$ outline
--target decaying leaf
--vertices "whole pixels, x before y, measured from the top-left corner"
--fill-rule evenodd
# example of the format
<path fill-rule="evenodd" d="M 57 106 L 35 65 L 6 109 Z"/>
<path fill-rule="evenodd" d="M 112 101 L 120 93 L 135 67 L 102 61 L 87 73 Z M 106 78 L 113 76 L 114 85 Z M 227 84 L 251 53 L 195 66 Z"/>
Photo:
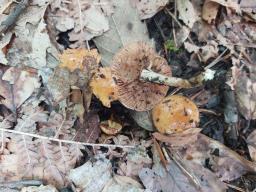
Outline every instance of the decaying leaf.
<path fill-rule="evenodd" d="M 179 19 L 180 19 L 190 28 L 192 28 L 194 24 L 199 18 L 199 16 L 196 9 L 195 8 L 192 2 L 188 0 L 180 0 L 178 1 L 177 2 L 177 9 L 179 12 Z"/>
<path fill-rule="evenodd" d="M 148 36 L 146 25 L 140 21 L 138 13 L 136 9 L 132 7 L 129 0 L 120 0 L 116 1 L 113 1 L 113 4 L 116 8 L 114 14 L 108 17 L 110 26 L 110 29 L 102 35 L 94 39 L 94 41 L 102 57 L 102 66 L 110 66 L 113 57 L 116 52 L 121 48 L 130 43 L 140 41 L 144 41 L 152 44 Z"/>
<path fill-rule="evenodd" d="M 255 163 L 256 161 L 256 130 L 255 130 L 247 137 L 246 141 L 248 145 L 249 153 L 250 151 L 250 156 Z"/>
<path fill-rule="evenodd" d="M 38 187 L 37 186 L 33 186 L 25 187 L 21 189 L 21 192 L 58 192 L 56 188 L 50 185 L 45 186 L 43 185 L 42 185 Z"/>
<path fill-rule="evenodd" d="M 152 111 L 152 115 L 154 124 L 159 132 L 168 134 L 180 132 L 190 128 L 196 127 L 199 122 L 199 111 L 196 105 L 189 99 L 183 96 L 177 95 L 172 95 L 167 97 L 154 107 Z"/>
<path fill-rule="evenodd" d="M 85 57 L 91 57 L 95 59 L 97 64 L 100 62 L 100 57 L 96 49 L 88 50 L 81 48 L 79 49 L 68 49 L 63 52 L 64 53 L 60 55 L 60 62 L 61 62 L 59 66 L 63 68 L 67 68 L 72 72 L 76 69 L 78 69 L 83 70 L 85 66 L 84 65 L 84 61 Z"/>
<path fill-rule="evenodd" d="M 116 89 L 116 85 L 112 77 L 111 69 L 107 67 L 103 67 L 105 68 L 99 68 L 97 72 L 95 73 L 90 82 L 90 86 L 94 95 L 98 98 L 99 98 L 103 105 L 107 107 L 110 107 L 112 101 L 114 101 L 118 99 Z"/>
<path fill-rule="evenodd" d="M 49 36 L 46 29 L 46 25 L 43 18 L 47 7 L 49 2 L 48 0 L 43 0 L 39 2 L 32 1 L 30 5 L 26 10 L 19 18 L 15 24 L 14 30 L 9 33 L 15 33 L 15 37 L 16 36 L 12 42 L 12 46 L 8 49 L 7 56 L 8 64 L 12 66 L 19 66 L 20 64 L 32 67 L 36 69 L 40 69 L 39 73 L 40 72 L 44 81 L 46 82 L 50 73 L 51 69 L 57 66 L 58 62 L 58 54 L 56 48 L 51 44 Z"/>
<path fill-rule="evenodd" d="M 14 67 L 10 67 L 10 68 L 6 70 L 4 74 L 0 74 L 0 79 L 1 77 L 0 84 L 0 94 L 4 99 L 0 102 L 3 104 L 7 107 L 13 111 L 17 108 L 28 99 L 35 90 L 40 87 L 39 79 L 36 73 L 33 69 L 23 70 Z"/>
<path fill-rule="evenodd" d="M 119 192 L 123 191 L 132 192 L 144 192 L 144 190 L 139 182 L 129 177 L 116 175 L 107 183 L 102 191 L 103 192 Z"/>
<path fill-rule="evenodd" d="M 80 189 L 80 191 L 87 192 L 101 192 L 104 187 L 107 183 L 107 182 L 111 180 L 111 164 L 109 160 L 103 157 L 104 158 L 99 158 L 96 162 L 92 163 L 93 162 L 89 161 L 83 165 L 70 171 L 69 178 L 74 184 L 76 188 Z"/>
<path fill-rule="evenodd" d="M 212 21 L 214 21 L 217 15 L 218 11 L 220 5 L 224 6 L 228 8 L 234 9 L 236 12 L 240 12 L 240 7 L 237 1 L 235 0 L 206 0 L 204 3 L 202 14 L 202 18 L 208 22 L 208 23 L 212 23 Z"/>
<path fill-rule="evenodd" d="M 94 112 L 91 111 L 86 114 L 86 121 L 84 121 L 82 126 L 78 129 L 74 138 L 74 140 L 82 142 L 95 143 L 98 138 L 100 134 L 100 120 L 98 114 Z"/>
<path fill-rule="evenodd" d="M 111 68 L 113 77 L 116 83 L 117 87 L 118 98 L 121 103 L 128 108 L 138 111 L 146 111 L 152 109 L 155 105 L 161 101 L 166 94 L 169 87 L 167 86 L 149 82 L 142 81 L 139 79 L 141 71 L 148 68 L 158 73 L 166 75 L 171 75 L 171 69 L 168 65 L 166 60 L 155 53 L 154 49 L 144 42 L 139 41 L 139 42 L 129 44 L 119 51 L 115 56 L 113 60 L 113 64 Z"/>
<path fill-rule="evenodd" d="M 82 155 L 79 147 L 72 147 L 72 145 L 59 144 L 53 143 L 49 141 L 37 139 L 35 140 L 31 137 L 19 135 L 12 135 L 10 140 L 7 146 L 8 154 L 1 155 L 0 165 L 1 181 L 11 181 L 25 179 L 42 179 L 55 186 L 59 188 L 66 186 L 68 182 L 66 177 L 70 169 L 74 168 L 75 164 Z M 77 150 L 80 153 L 76 153 Z"/>
<path fill-rule="evenodd" d="M 61 1 L 53 1 L 50 6 L 50 11 L 49 9 L 48 15 L 50 22 L 55 24 L 56 29 L 58 33 L 67 31 L 73 29 L 69 33 L 69 37 L 70 41 L 76 41 L 72 45 L 73 48 L 79 48 L 77 47 L 83 48 L 86 46 L 84 41 L 89 40 L 96 36 L 103 35 L 101 34 L 109 29 L 109 22 L 106 16 L 111 15 L 113 11 L 112 1 L 108 0 L 92 1 L 93 0 L 84 1 L 72 0 L 71 2 Z"/>
<path fill-rule="evenodd" d="M 200 60 L 201 60 L 205 63 L 211 58 L 216 58 L 218 55 L 218 44 L 214 41 L 208 41 L 207 44 L 201 47 L 199 46 L 197 46 L 188 42 L 186 42 L 185 41 L 184 46 L 188 52 L 192 53 L 193 52 L 197 54 Z"/>
<path fill-rule="evenodd" d="M 146 148 L 142 146 L 139 146 L 139 147 L 128 151 L 127 158 L 126 162 L 122 162 L 120 166 L 120 170 L 118 170 L 119 175 L 123 175 L 136 178 L 142 168 L 150 167 L 152 163 L 152 161 L 150 157 L 148 155 L 146 151 Z"/>
<path fill-rule="evenodd" d="M 190 166 L 185 172 L 185 167 L 181 168 L 182 165 L 178 164 L 174 161 L 169 161 L 167 166 L 165 169 L 162 165 L 155 146 L 154 146 L 152 150 L 154 163 L 152 169 L 146 168 L 141 169 L 139 176 L 146 189 L 147 189 L 153 192 L 167 191 L 171 188 L 173 192 L 184 192 L 189 191 L 193 192 L 199 191 L 220 192 L 224 192 L 226 188 L 224 183 L 218 180 L 215 175 L 211 174 L 211 172 L 206 169 L 197 167 Z M 190 172 L 196 178 L 191 178 Z M 197 180 L 197 182 L 194 181 Z"/>
<path fill-rule="evenodd" d="M 149 131 L 153 131 L 155 130 L 152 119 L 151 114 L 149 111 L 142 112 L 134 111 L 130 111 L 130 113 L 132 117 L 136 122 L 139 126 Z"/>
<path fill-rule="evenodd" d="M 256 118 L 256 103 L 255 99 L 256 93 L 256 82 L 255 73 L 256 75 L 255 66 L 255 56 L 254 58 L 255 53 L 253 51 L 251 56 L 250 54 L 250 62 L 246 61 L 248 60 L 243 58 L 240 59 L 233 57 L 232 60 L 233 65 L 232 70 L 232 79 L 229 83 L 229 84 L 234 90 L 238 108 L 240 112 L 247 120 L 254 119 Z"/>
<path fill-rule="evenodd" d="M 189 132 L 186 133 L 187 136 L 181 134 L 180 138 L 178 134 L 174 135 L 166 136 L 158 134 L 155 134 L 156 139 L 169 143 L 170 147 L 170 151 L 174 151 L 179 154 L 179 155 L 183 160 L 200 165 L 204 167 L 207 160 L 209 166 L 210 170 L 215 173 L 217 177 L 218 177 L 223 181 L 231 181 L 238 178 L 247 172 L 256 172 L 255 164 L 245 159 L 227 147 L 220 143 L 202 134 L 198 133 L 197 134 L 193 133 L 193 139 L 190 138 Z"/>
<path fill-rule="evenodd" d="M 146 19 L 150 18 L 156 14 L 159 11 L 163 8 L 165 7 L 165 6 L 168 2 L 168 0 L 130 0 L 138 10 L 139 12 L 140 19 Z"/>

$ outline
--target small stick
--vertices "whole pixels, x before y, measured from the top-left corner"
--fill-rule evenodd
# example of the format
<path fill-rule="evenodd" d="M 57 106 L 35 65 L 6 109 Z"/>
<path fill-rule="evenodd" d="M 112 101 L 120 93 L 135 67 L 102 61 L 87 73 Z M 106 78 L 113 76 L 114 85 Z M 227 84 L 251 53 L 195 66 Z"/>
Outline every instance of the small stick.
<path fill-rule="evenodd" d="M 197 86 L 201 86 L 204 81 L 210 80 L 214 78 L 215 71 L 208 69 L 205 71 L 196 76 L 189 79 L 185 79 L 163 75 L 147 69 L 143 69 L 140 76 L 140 80 L 152 82 L 165 85 L 176 87 L 185 88 L 191 88 Z"/>
<path fill-rule="evenodd" d="M 28 7 L 30 0 L 21 0 L 12 11 L 7 17 L 7 19 L 3 21 L 0 25 L 0 38 L 4 36 L 7 31 L 11 29 L 14 25 L 18 18 L 24 10 Z"/>
<path fill-rule="evenodd" d="M 108 147 L 119 148 L 134 148 L 137 146 L 131 145 L 124 145 L 106 144 L 99 144 L 89 143 L 73 141 L 69 140 L 65 140 L 53 138 L 39 135 L 35 134 L 29 133 L 13 130 L 1 128 L 0 129 L 2 131 L 16 134 L 23 135 L 40 139 L 45 140 L 60 142 L 65 143 L 71 144 L 75 144 L 87 146 L 90 146 L 95 147 L 93 146 L 103 147 L 110 148 Z"/>
<path fill-rule="evenodd" d="M 2 182 L 0 183 L 0 187 L 3 187 L 13 189 L 20 189 L 27 186 L 39 186 L 43 184 L 44 183 L 40 180 L 22 180 L 18 181 L 14 181 L 6 182 Z"/>

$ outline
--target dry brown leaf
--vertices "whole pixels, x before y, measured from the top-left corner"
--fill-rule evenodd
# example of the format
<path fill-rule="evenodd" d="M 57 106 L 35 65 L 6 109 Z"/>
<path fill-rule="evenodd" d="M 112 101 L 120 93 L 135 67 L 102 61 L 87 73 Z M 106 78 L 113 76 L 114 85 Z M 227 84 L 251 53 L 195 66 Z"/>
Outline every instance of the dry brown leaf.
<path fill-rule="evenodd" d="M 206 0 L 204 3 L 203 9 L 202 12 L 202 18 L 208 22 L 208 23 L 212 23 L 215 19 L 217 15 L 218 11 L 220 5 L 230 8 L 234 9 L 236 12 L 240 12 L 240 7 L 237 1 L 238 0 Z"/>
<path fill-rule="evenodd" d="M 0 75 L 1 80 L 0 81 L 1 88 L 0 89 L 0 95 L 5 98 L 0 102 L 10 109 L 14 111 L 15 110 L 23 104 L 31 95 L 36 89 L 40 87 L 39 79 L 36 74 L 35 70 L 31 69 L 23 70 L 13 67 L 8 68 L 3 75 L 3 72 L 1 77 Z"/>
<path fill-rule="evenodd" d="M 186 42 L 185 41 L 184 46 L 189 53 L 191 53 L 193 52 L 197 54 L 200 60 L 201 60 L 205 63 L 211 58 L 215 58 L 219 55 L 218 52 L 218 43 L 215 41 L 208 41 L 206 45 L 199 47 L 201 46 L 197 46 L 188 42 Z"/>
<path fill-rule="evenodd" d="M 75 141 L 86 142 L 91 143 L 95 143 L 98 138 L 99 138 L 100 132 L 100 128 L 99 123 L 100 125 L 100 120 L 98 114 L 94 112 L 88 112 L 86 115 L 86 121 L 83 122 L 83 125 L 80 126 L 76 133 L 76 135 L 74 138 Z"/>
<path fill-rule="evenodd" d="M 191 29 L 196 21 L 200 19 L 199 18 L 200 13 L 198 12 L 194 6 L 192 1 L 184 0 L 180 0 L 178 1 L 177 2 L 177 9 L 179 13 L 179 19 L 180 19 Z"/>
<path fill-rule="evenodd" d="M 168 0 L 130 0 L 133 5 L 138 9 L 139 13 L 140 19 L 146 19 L 150 18 L 156 14 L 159 11 L 165 7 L 165 6 L 168 2 Z"/>
<path fill-rule="evenodd" d="M 110 107 L 111 105 L 110 103 L 118 99 L 116 89 L 116 85 L 113 79 L 112 78 L 111 69 L 107 67 L 103 68 L 99 68 L 97 72 L 95 73 L 90 82 L 90 86 L 94 95 L 98 98 L 99 98 L 103 105 L 107 107 Z"/>
<path fill-rule="evenodd" d="M 154 107 L 152 111 L 152 115 L 154 124 L 159 132 L 169 134 L 174 133 L 181 132 L 187 129 L 196 127 L 199 122 L 199 111 L 196 105 L 189 99 L 183 96 L 177 95 L 172 95 L 167 97 Z"/>
<path fill-rule="evenodd" d="M 247 137 L 246 142 L 247 142 L 250 155 L 250 156 L 255 163 L 256 161 L 256 130 L 255 130 Z"/>
<path fill-rule="evenodd" d="M 168 164 L 165 169 L 162 165 L 156 149 L 154 145 L 152 150 L 154 163 L 152 169 L 146 168 L 141 169 L 139 176 L 146 189 L 152 191 L 152 192 L 167 191 L 171 188 L 173 192 L 188 192 L 186 191 L 193 192 L 199 191 L 216 192 L 224 192 L 226 188 L 225 184 L 218 180 L 216 176 L 208 170 L 195 164 L 190 164 L 189 167 L 181 164 L 177 164 L 177 162 L 172 160 Z"/>
<path fill-rule="evenodd" d="M 84 70 L 84 61 L 85 57 L 91 57 L 96 59 L 97 65 L 100 61 L 100 56 L 97 51 L 96 49 L 89 50 L 81 48 L 79 49 L 68 49 L 63 52 L 60 56 L 60 59 L 61 63 L 59 66 L 63 68 L 67 68 L 72 72 L 76 69 Z"/>
<path fill-rule="evenodd" d="M 218 177 L 223 181 L 231 181 L 238 178 L 242 175 L 248 172 L 255 172 L 256 168 L 255 164 L 245 159 L 227 147 L 220 143 L 200 133 L 198 133 L 196 140 L 194 136 L 191 141 L 189 133 L 186 137 L 179 137 L 179 135 L 161 136 L 162 137 L 157 136 L 160 140 L 164 137 L 163 141 L 168 143 L 170 146 L 170 151 L 175 151 L 182 159 L 192 163 L 198 164 L 205 167 L 205 162 L 207 161 L 210 167 L 211 171 L 215 173 L 217 177 Z M 179 142 L 175 142 L 180 139 L 183 139 Z M 184 143 L 181 142 L 184 141 Z"/>

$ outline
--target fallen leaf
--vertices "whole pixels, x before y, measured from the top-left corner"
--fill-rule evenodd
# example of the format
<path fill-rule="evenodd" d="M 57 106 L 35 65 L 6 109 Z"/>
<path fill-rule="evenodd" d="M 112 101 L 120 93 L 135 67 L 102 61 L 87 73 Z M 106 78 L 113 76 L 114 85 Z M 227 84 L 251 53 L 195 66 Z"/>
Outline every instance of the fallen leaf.
<path fill-rule="evenodd" d="M 133 5 L 138 9 L 139 13 L 140 19 L 147 19 L 152 17 L 158 12 L 165 7 L 168 2 L 168 0 L 130 0 Z"/>
<path fill-rule="evenodd" d="M 117 100 L 118 98 L 116 90 L 116 85 L 112 77 L 111 69 L 107 67 L 103 68 L 99 68 L 97 72 L 95 73 L 90 82 L 90 86 L 93 93 L 96 97 L 100 99 L 100 100 L 104 106 L 109 107 L 111 106 L 110 102 Z"/>
<path fill-rule="evenodd" d="M 84 121 L 83 126 L 79 127 L 74 138 L 75 141 L 86 142 L 91 143 L 95 143 L 98 138 L 99 138 L 100 132 L 100 120 L 98 114 L 94 112 L 88 112 L 86 115 L 86 121 Z"/>
<path fill-rule="evenodd" d="M 199 59 L 203 61 L 205 63 L 211 58 L 215 58 L 219 55 L 218 51 L 218 43 L 217 45 L 216 41 L 208 41 L 206 45 L 202 46 L 197 46 L 188 42 L 185 42 L 184 45 L 185 49 L 190 53 L 194 52 L 195 53 L 198 55 Z"/>
<path fill-rule="evenodd" d="M 43 185 L 39 186 L 40 187 L 35 186 L 23 187 L 21 190 L 21 192 L 58 192 L 56 188 L 50 185 L 45 186 Z"/>
<path fill-rule="evenodd" d="M 85 57 L 91 57 L 95 59 L 97 64 L 100 62 L 100 56 L 97 51 L 96 49 L 88 50 L 80 48 L 81 49 L 70 49 L 64 50 L 64 51 L 60 56 L 60 63 L 59 67 L 65 68 L 65 67 L 69 69 L 72 73 L 75 69 L 78 69 L 83 70 L 85 66 L 84 65 L 84 61 Z"/>
<path fill-rule="evenodd" d="M 136 178 L 143 167 L 150 167 L 152 163 L 152 161 L 150 157 L 148 155 L 145 147 L 141 146 L 140 146 L 137 148 L 129 150 L 126 158 L 126 162 L 121 162 L 120 167 L 120 168 L 118 171 L 119 174 L 122 175 L 128 176 L 134 178 Z"/>
<path fill-rule="evenodd" d="M 247 137 L 246 142 L 247 142 L 250 155 L 250 156 L 255 163 L 256 161 L 256 130 L 255 130 Z"/>
<path fill-rule="evenodd" d="M 175 142 L 180 139 L 178 135 L 165 136 L 164 142 L 167 142 L 170 146 L 170 151 L 174 151 L 179 154 L 180 157 L 186 161 L 200 165 L 204 167 L 207 160 L 210 170 L 218 177 L 223 181 L 230 181 L 234 180 L 238 178 L 242 175 L 248 172 L 256 172 L 255 164 L 245 159 L 227 147 L 220 143 L 200 133 L 199 132 L 196 139 L 189 139 L 190 135 L 188 134 L 184 139 L 184 134 L 181 139 L 186 142 L 182 143 L 183 142 Z M 160 140 L 161 142 L 161 137 L 158 137 Z"/>
<path fill-rule="evenodd" d="M 119 192 L 123 191 L 140 192 L 144 192 L 144 190 L 139 182 L 129 177 L 123 176 L 115 175 L 105 186 L 102 191 L 103 192 Z"/>
<path fill-rule="evenodd" d="M 108 17 L 110 26 L 110 29 L 102 35 L 94 39 L 94 41 L 102 57 L 102 66 L 110 66 L 113 57 L 116 52 L 123 47 L 128 44 L 133 42 L 142 41 L 148 42 L 150 45 L 153 42 L 149 39 L 145 23 L 141 22 L 138 14 L 137 10 L 133 8 L 128 0 L 120 0 L 112 2 L 116 8 L 114 14 Z"/>
<path fill-rule="evenodd" d="M 130 113 L 132 117 L 139 126 L 149 131 L 154 131 L 155 129 L 155 127 L 154 127 L 151 115 L 152 114 L 148 111 L 143 112 L 133 111 L 131 109 Z"/>
<path fill-rule="evenodd" d="M 199 15 L 192 2 L 187 0 L 181 0 L 177 1 L 177 9 L 179 13 L 179 19 L 180 19 L 191 29 L 196 21 L 199 20 Z"/>
<path fill-rule="evenodd" d="M 109 160 L 105 158 L 101 158 L 99 157 L 96 162 L 92 163 L 90 160 L 81 166 L 74 169 L 70 171 L 69 178 L 75 185 L 75 187 L 85 192 L 101 192 L 106 184 L 111 180 L 111 164 Z"/>
<path fill-rule="evenodd" d="M 167 191 L 171 188 L 173 192 L 183 192 L 188 191 L 193 192 L 199 191 L 220 192 L 224 192 L 226 188 L 224 183 L 220 182 L 216 177 L 216 176 L 210 173 L 206 169 L 198 168 L 200 167 L 195 168 L 191 166 L 189 167 L 188 172 L 184 171 L 184 166 L 182 170 L 180 165 L 179 165 L 172 160 L 168 164 L 165 169 L 160 162 L 160 159 L 157 152 L 155 146 L 152 150 L 154 163 L 152 169 L 146 168 L 142 168 L 139 174 L 139 176 L 146 189 L 147 189 L 153 192 Z M 195 173 L 198 180 L 198 183 L 192 180 L 190 173 L 195 176 Z"/>
<path fill-rule="evenodd" d="M 39 79 L 35 71 L 36 70 L 30 69 L 32 71 L 26 70 L 22 70 L 18 68 L 12 67 L 10 67 L 10 68 L 6 70 L 4 74 L 2 74 L 0 82 L 1 86 L 0 90 L 1 92 L 0 93 L 4 98 L 1 102 L 7 107 L 13 111 L 14 111 L 24 103 L 31 95 L 36 89 L 40 87 Z"/>
<path fill-rule="evenodd" d="M 181 132 L 187 129 L 196 127 L 199 122 L 199 111 L 196 105 L 189 99 L 183 96 L 179 95 L 172 95 L 167 97 L 154 107 L 152 111 L 152 116 L 154 124 L 159 132 L 167 134 Z"/>
<path fill-rule="evenodd" d="M 240 6 L 236 0 L 206 0 L 204 3 L 202 14 L 202 18 L 208 22 L 208 23 L 212 23 L 215 19 L 217 15 L 219 8 L 220 5 L 224 6 L 228 8 L 234 9 L 235 11 L 239 13 L 241 12 L 240 7 Z"/>

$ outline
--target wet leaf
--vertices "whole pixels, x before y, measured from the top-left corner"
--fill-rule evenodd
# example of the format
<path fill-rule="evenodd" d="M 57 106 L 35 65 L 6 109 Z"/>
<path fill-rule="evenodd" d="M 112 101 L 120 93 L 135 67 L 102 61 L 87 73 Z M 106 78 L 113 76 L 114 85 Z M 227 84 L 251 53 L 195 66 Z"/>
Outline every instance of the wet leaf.
<path fill-rule="evenodd" d="M 34 69 L 23 70 L 13 67 L 11 67 L 5 71 L 5 73 L 0 76 L 1 80 L 0 81 L 0 95 L 5 98 L 1 101 L 5 106 L 14 111 L 17 108 L 28 99 L 35 90 L 40 87 L 39 78 L 38 78 L 36 73 Z"/>

